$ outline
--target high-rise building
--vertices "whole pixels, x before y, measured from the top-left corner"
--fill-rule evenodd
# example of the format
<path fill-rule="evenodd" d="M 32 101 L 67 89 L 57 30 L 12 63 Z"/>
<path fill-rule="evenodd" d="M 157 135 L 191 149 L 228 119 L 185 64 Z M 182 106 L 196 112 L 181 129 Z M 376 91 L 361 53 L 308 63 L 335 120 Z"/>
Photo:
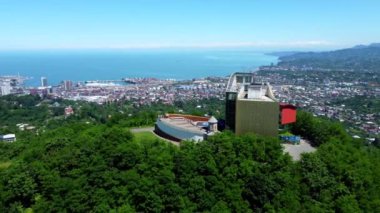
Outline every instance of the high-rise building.
<path fill-rule="evenodd" d="M 285 124 L 295 121 L 295 113 L 287 113 L 293 108 L 287 107 L 284 108 L 285 112 L 282 112 L 283 108 L 280 109 L 280 104 L 276 99 L 269 84 L 258 83 L 254 82 L 253 73 L 235 73 L 230 76 L 226 91 L 226 126 L 237 134 L 254 133 L 261 135 L 273 136 L 277 136 L 280 123 L 280 119 L 286 119 L 286 121 L 281 121 L 281 124 Z"/>
<path fill-rule="evenodd" d="M 3 95 L 7 95 L 11 94 L 12 87 L 11 85 L 11 81 L 7 80 L 3 80 L 5 81 L 0 81 L 0 96 Z"/>
<path fill-rule="evenodd" d="M 41 87 L 47 87 L 48 86 L 48 82 L 46 77 L 41 77 Z"/>
<path fill-rule="evenodd" d="M 11 94 L 11 89 L 13 89 L 9 86 L 5 85 L 4 86 L 0 86 L 0 95 L 7 95 Z"/>
<path fill-rule="evenodd" d="M 64 86 L 64 90 L 69 91 L 67 90 L 71 90 L 73 85 L 72 81 L 68 80 L 66 80 L 63 82 Z"/>

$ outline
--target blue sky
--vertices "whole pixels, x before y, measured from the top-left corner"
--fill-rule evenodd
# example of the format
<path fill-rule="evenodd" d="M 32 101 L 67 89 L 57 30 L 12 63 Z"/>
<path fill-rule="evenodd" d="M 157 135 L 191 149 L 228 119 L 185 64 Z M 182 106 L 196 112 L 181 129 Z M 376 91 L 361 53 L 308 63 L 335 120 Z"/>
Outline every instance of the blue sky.
<path fill-rule="evenodd" d="M 380 41 L 380 1 L 376 0 L 266 0 L 233 0 L 229 1 L 199 0 L 121 0 L 40 0 L 36 1 L 28 0 L 0 0 L 0 50 L 27 49 L 44 49 L 131 48 L 228 48 L 285 49 L 332 49 Z"/>

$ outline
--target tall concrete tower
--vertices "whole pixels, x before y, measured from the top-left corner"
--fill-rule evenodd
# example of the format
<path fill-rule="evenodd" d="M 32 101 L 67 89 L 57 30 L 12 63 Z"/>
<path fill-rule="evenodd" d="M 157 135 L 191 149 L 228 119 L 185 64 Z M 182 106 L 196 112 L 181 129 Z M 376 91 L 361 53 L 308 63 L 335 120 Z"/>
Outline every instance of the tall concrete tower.
<path fill-rule="evenodd" d="M 43 87 L 47 87 L 48 86 L 48 82 L 46 77 L 41 77 L 41 86 Z"/>
<path fill-rule="evenodd" d="M 68 91 L 72 89 L 73 85 L 72 81 L 68 80 L 64 80 L 66 81 L 63 81 L 64 90 Z"/>
<path fill-rule="evenodd" d="M 273 93 L 269 84 L 255 83 L 253 77 L 253 73 L 235 73 L 230 76 L 226 91 L 226 126 L 237 134 L 254 133 L 261 135 L 273 136 L 277 136 L 279 124 L 279 102 L 274 98 Z"/>

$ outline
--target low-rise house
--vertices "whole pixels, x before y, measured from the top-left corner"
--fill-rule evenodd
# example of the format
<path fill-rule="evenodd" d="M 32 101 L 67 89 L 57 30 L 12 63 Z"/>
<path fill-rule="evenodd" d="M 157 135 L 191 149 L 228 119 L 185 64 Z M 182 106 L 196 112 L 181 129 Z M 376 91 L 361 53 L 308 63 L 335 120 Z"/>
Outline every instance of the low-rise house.
<path fill-rule="evenodd" d="M 66 117 L 71 115 L 74 114 L 74 111 L 72 107 L 70 106 L 69 106 L 65 108 L 65 115 Z"/>
<path fill-rule="evenodd" d="M 0 141 L 5 142 L 14 142 L 16 141 L 16 137 L 15 134 L 8 134 L 4 135 L 0 135 Z"/>

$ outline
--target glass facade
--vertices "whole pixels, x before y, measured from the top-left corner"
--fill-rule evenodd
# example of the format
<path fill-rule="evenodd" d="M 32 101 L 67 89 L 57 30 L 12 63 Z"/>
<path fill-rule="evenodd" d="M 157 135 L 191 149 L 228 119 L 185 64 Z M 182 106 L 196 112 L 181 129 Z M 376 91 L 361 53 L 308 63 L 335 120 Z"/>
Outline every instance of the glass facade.
<path fill-rule="evenodd" d="M 226 125 L 227 129 L 232 130 L 230 131 L 235 131 L 235 121 L 236 107 L 237 93 L 235 92 L 227 92 L 226 95 L 226 105 L 225 109 L 226 109 L 225 113 Z"/>

